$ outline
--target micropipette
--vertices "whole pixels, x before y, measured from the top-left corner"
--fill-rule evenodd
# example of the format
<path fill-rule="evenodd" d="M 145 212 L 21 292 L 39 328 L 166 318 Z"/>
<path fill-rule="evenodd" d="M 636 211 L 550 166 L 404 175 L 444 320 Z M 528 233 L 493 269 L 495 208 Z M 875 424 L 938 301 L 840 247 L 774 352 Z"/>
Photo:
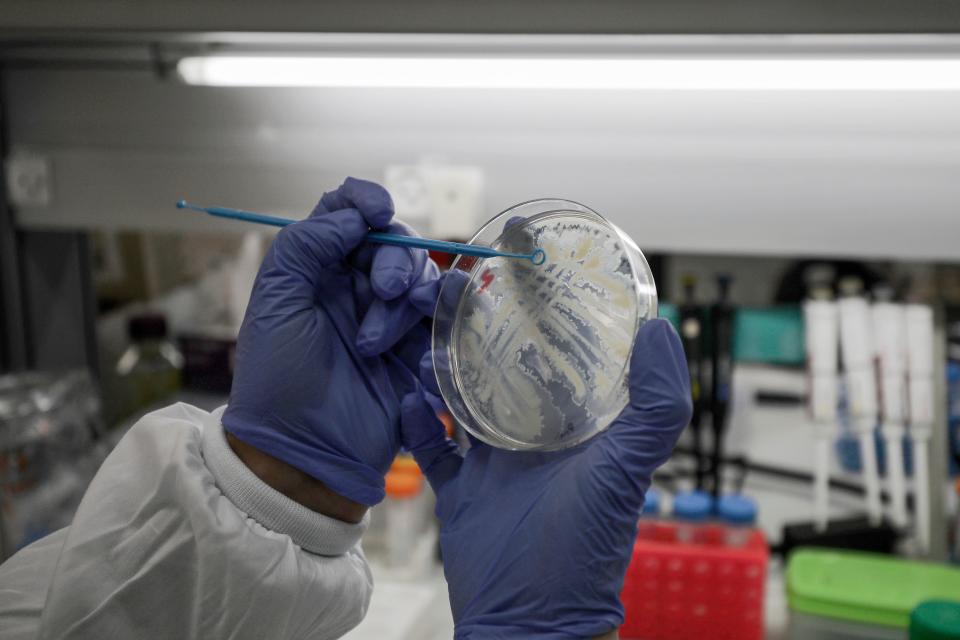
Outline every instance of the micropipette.
<path fill-rule="evenodd" d="M 827 532 L 829 523 L 829 498 L 830 448 L 836 427 L 837 409 L 839 325 L 837 303 L 830 298 L 830 289 L 819 288 L 811 292 L 811 298 L 805 301 L 803 306 L 809 389 L 808 400 L 813 420 L 817 423 L 814 465 L 814 531 L 823 534 Z"/>
<path fill-rule="evenodd" d="M 367 241 L 382 244 L 420 248 L 453 254 L 459 254 L 480 257 L 502 257 L 524 259 L 531 261 L 535 265 L 543 265 L 548 257 L 543 249 L 538 248 L 529 254 L 503 252 L 486 246 L 408 236 L 383 232 L 371 231 L 366 236 Z M 176 203 L 177 208 L 203 212 L 215 216 L 273 226 L 285 227 L 298 221 L 264 214 L 221 207 L 203 207 L 181 200 Z"/>
<path fill-rule="evenodd" d="M 908 523 L 906 504 L 906 488 L 902 442 L 906 431 L 905 427 L 907 412 L 905 404 L 907 379 L 906 328 L 906 315 L 905 306 L 881 299 L 875 302 L 871 309 L 875 339 L 874 348 L 879 370 L 878 383 L 880 387 L 880 432 L 885 441 L 887 455 L 886 474 L 889 485 L 888 490 L 890 500 L 892 524 L 899 529 L 905 528 Z"/>
<path fill-rule="evenodd" d="M 882 521 L 882 508 L 874 433 L 879 413 L 873 343 L 873 330 L 868 302 L 864 296 L 853 288 L 850 293 L 845 294 L 838 303 L 839 330 L 841 353 L 847 386 L 849 408 L 855 432 L 859 435 L 862 474 L 866 497 L 867 513 L 871 527 L 879 526 Z"/>
<path fill-rule="evenodd" d="M 933 311 L 929 305 L 908 304 L 905 311 L 907 360 L 908 364 L 908 403 L 914 465 L 914 483 L 916 503 L 916 525 L 917 537 L 921 554 L 929 551 L 931 543 L 930 447 L 934 446 L 932 442 L 935 404 L 934 391 L 934 352 L 936 344 Z"/>

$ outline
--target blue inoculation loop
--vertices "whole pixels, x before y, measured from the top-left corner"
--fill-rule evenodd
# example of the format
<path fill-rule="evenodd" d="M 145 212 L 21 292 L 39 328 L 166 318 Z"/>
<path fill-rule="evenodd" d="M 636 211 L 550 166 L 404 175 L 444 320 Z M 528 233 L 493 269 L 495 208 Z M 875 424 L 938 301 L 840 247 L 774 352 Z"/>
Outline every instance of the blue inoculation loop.
<path fill-rule="evenodd" d="M 240 220 L 248 222 L 280 227 L 287 226 L 297 221 L 253 212 L 220 207 L 203 207 L 191 204 L 183 200 L 179 200 L 176 204 L 177 208 L 203 212 L 218 217 Z"/>
<path fill-rule="evenodd" d="M 535 265 L 543 265 L 547 259 L 546 253 L 539 248 L 529 254 L 502 252 L 486 246 L 439 240 L 372 231 L 367 234 L 367 241 L 382 244 L 419 248 L 447 253 L 480 257 L 502 257 L 528 260 Z M 176 203 L 177 208 L 203 212 L 214 216 L 273 226 L 282 227 L 292 224 L 295 220 L 253 212 L 221 207 L 203 207 L 181 200 Z"/>
<path fill-rule="evenodd" d="M 530 254 L 529 258 L 533 264 L 538 266 L 544 264 L 547 259 L 547 253 L 542 249 L 538 248 L 531 254 Z"/>

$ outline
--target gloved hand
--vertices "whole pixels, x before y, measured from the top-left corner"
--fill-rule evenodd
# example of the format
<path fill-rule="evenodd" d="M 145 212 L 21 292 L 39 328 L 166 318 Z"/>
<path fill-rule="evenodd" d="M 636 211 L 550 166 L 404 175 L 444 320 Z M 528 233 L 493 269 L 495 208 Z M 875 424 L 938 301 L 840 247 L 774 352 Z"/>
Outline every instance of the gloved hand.
<path fill-rule="evenodd" d="M 429 330 L 422 318 L 432 311 L 431 294 L 439 272 L 424 250 L 365 243 L 363 238 L 371 228 L 412 235 L 410 228 L 391 220 L 394 212 L 389 194 L 378 184 L 349 178 L 336 190 L 325 194 L 309 218 L 285 228 L 276 237 L 260 269 L 238 339 L 234 379 L 229 404 L 222 421 L 227 432 L 249 445 L 310 475 L 340 495 L 365 505 L 374 505 L 384 497 L 384 476 L 399 448 L 399 405 L 404 395 L 417 388 L 418 362 L 430 344 Z M 414 291 L 422 294 L 411 302 Z"/>
<path fill-rule="evenodd" d="M 607 633 L 623 623 L 623 610 L 619 596 L 635 540 L 637 523 L 653 471 L 668 458 L 691 413 L 689 378 L 680 339 L 667 321 L 657 319 L 646 322 L 637 334 L 631 362 L 629 404 L 608 430 L 576 448 L 552 453 L 513 452 L 497 449 L 475 441 L 464 458 L 446 436 L 420 391 L 407 395 L 402 404 L 402 435 L 404 446 L 412 452 L 437 494 L 437 514 L 441 522 L 440 543 L 458 638 L 587 638 Z M 420 378 L 430 388 L 430 362 L 424 359 Z"/>

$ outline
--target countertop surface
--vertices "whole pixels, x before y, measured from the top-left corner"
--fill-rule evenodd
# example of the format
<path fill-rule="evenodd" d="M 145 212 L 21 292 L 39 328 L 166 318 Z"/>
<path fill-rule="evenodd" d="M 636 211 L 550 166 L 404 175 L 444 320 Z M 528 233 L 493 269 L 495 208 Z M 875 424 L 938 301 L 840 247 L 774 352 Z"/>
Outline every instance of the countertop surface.
<path fill-rule="evenodd" d="M 386 569 L 375 562 L 371 562 L 375 584 L 372 600 L 367 616 L 359 626 L 344 637 L 349 640 L 450 640 L 453 636 L 453 622 L 449 607 L 446 584 L 439 566 L 423 578 L 405 581 L 391 578 Z M 765 603 L 765 637 L 769 640 L 785 640 L 787 636 L 787 618 L 788 610 L 781 563 L 773 558 L 769 565 Z"/>

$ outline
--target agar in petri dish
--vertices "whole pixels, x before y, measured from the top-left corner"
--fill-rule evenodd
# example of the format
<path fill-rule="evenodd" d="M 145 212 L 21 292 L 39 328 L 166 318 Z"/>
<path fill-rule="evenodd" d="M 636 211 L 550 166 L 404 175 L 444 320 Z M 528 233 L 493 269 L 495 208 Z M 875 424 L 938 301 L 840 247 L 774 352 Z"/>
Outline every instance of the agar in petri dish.
<path fill-rule="evenodd" d="M 434 362 L 440 389 L 454 417 L 478 439 L 503 449 L 548 450 L 571 447 L 604 430 L 627 404 L 627 372 L 635 333 L 643 321 L 656 315 L 656 294 L 652 276 L 640 250 L 625 234 L 593 211 L 570 201 L 543 200 L 525 203 L 504 212 L 482 228 L 471 242 L 482 242 L 502 251 L 528 254 L 539 248 L 547 254 L 543 265 L 509 258 L 457 258 L 443 286 L 434 325 Z"/>

